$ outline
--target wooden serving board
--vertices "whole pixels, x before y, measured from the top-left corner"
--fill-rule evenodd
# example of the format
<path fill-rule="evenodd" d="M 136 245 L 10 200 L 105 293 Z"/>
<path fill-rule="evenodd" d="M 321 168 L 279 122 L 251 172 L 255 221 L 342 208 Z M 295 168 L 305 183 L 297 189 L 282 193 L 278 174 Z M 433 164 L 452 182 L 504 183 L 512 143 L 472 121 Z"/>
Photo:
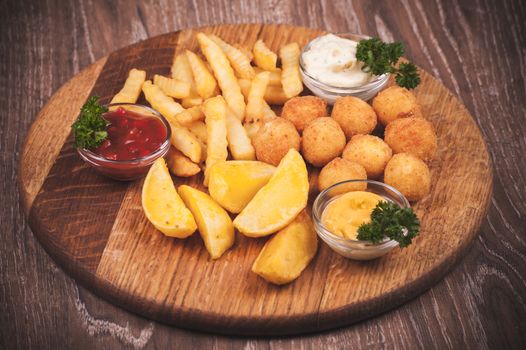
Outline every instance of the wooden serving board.
<path fill-rule="evenodd" d="M 421 71 L 422 83 L 415 91 L 425 115 L 436 127 L 439 144 L 436 160 L 431 164 L 432 193 L 414 207 L 422 222 L 421 233 L 412 246 L 403 250 L 397 248 L 384 257 L 368 262 L 356 262 L 339 256 L 322 243 L 316 257 L 300 277 L 293 283 L 280 287 L 269 284 L 250 271 L 253 262 L 267 239 L 249 239 L 237 233 L 235 246 L 216 262 L 210 259 L 198 234 L 184 240 L 165 237 L 148 222 L 142 211 L 140 197 L 142 180 L 128 183 L 117 182 L 103 177 L 83 163 L 73 148 L 69 127 L 77 116 L 80 107 L 91 94 L 98 94 L 105 103 L 119 90 L 131 68 L 145 69 L 150 77 L 157 73 L 168 75 L 174 53 L 188 49 L 199 51 L 195 36 L 197 29 L 189 29 L 156 37 L 119 50 L 98 61 L 74 77 L 53 95 L 32 125 L 23 148 L 19 176 L 21 196 L 32 230 L 45 249 L 60 266 L 89 289 L 123 307 L 151 318 L 183 327 L 232 334 L 288 334 L 322 330 L 348 324 L 391 309 L 418 295 L 442 278 L 447 271 L 459 261 L 474 239 L 487 210 L 492 188 L 492 171 L 487 149 L 478 128 L 466 109 L 448 90 L 426 72 Z M 251 45 L 260 37 L 275 51 L 283 44 L 296 40 L 301 45 L 321 34 L 320 30 L 282 25 L 241 24 L 199 28 L 206 33 L 215 33 L 229 42 Z M 200 187 L 201 176 L 187 179 L 175 179 L 176 185 L 184 183 Z"/>

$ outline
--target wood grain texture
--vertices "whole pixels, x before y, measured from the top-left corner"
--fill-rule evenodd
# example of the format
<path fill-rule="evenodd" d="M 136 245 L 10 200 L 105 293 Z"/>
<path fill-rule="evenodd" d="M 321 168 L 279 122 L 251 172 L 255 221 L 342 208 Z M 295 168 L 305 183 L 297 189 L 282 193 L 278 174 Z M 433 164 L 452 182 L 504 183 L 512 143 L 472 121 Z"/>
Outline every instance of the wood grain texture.
<path fill-rule="evenodd" d="M 266 241 L 246 238 L 239 234 L 235 246 L 221 259 L 211 262 L 198 237 L 182 241 L 166 237 L 152 227 L 142 212 L 141 201 L 142 180 L 127 184 L 102 178 L 79 159 L 69 140 L 48 151 L 54 155 L 57 148 L 62 148 L 29 212 L 30 226 L 49 254 L 75 278 L 100 295 L 141 314 L 180 326 L 201 330 L 234 334 L 289 334 L 323 330 L 351 323 L 395 307 L 422 292 L 444 275 L 463 255 L 477 233 L 488 207 L 492 180 L 489 156 L 479 131 L 469 113 L 440 83 L 422 70 L 422 82 L 415 92 L 424 114 L 435 126 L 439 141 L 437 157 L 430 165 L 433 182 L 431 194 L 414 207 L 422 221 L 421 233 L 414 246 L 404 250 L 397 249 L 384 258 L 367 263 L 354 262 L 338 257 L 322 244 L 318 256 L 297 281 L 284 287 L 271 286 L 251 272 L 250 267 Z M 248 24 L 244 25 L 225 25 L 186 30 L 153 38 L 112 53 L 100 73 L 90 95 L 98 94 L 105 103 L 118 91 L 131 68 L 145 69 L 149 77 L 169 72 L 173 56 L 186 50 L 198 51 L 196 32 L 214 33 L 227 41 L 251 47 L 260 38 L 274 51 L 293 40 L 302 46 L 322 32 L 298 26 Z M 27 137 L 36 150 L 42 149 L 51 136 L 45 128 L 30 131 Z M 24 151 L 22 162 L 49 169 L 49 159 Z M 190 178 L 174 178 L 176 186 L 186 183 L 203 190 L 201 175 Z M 58 119 L 48 123 L 60 125 L 62 112 L 41 114 L 37 120 Z M 51 97 L 53 104 L 60 106 L 63 94 Z M 74 77 L 69 84 L 79 90 Z M 22 186 L 28 182 L 21 174 Z M 78 85 L 83 86 L 85 80 L 79 79 Z M 310 194 L 311 203 L 317 192 Z"/>
<path fill-rule="evenodd" d="M 360 1 L 267 1 L 263 2 L 219 1 L 212 5 L 206 1 L 178 2 L 152 1 L 147 3 L 86 1 L 66 3 L 51 0 L 34 2 L 28 0 L 1 3 L 0 60 L 1 147 L 3 180 L 0 189 L 6 205 L 2 206 L 0 218 L 4 233 L 0 251 L 0 347 L 5 348 L 202 348 L 374 348 L 525 348 L 525 268 L 526 165 L 523 154 L 526 149 L 525 100 L 525 28 L 526 8 L 521 1 L 492 2 L 484 0 L 451 2 L 431 1 L 374 2 Z M 209 335 L 172 328 L 137 317 L 107 303 L 81 288 L 56 267 L 33 237 L 18 206 L 19 198 L 15 183 L 21 143 L 30 123 L 54 91 L 82 68 L 118 48 L 148 37 L 188 27 L 241 21 L 254 22 L 280 22 L 323 28 L 332 31 L 356 31 L 404 41 L 410 58 L 437 77 L 464 102 L 482 129 L 494 164 L 494 193 L 489 212 L 474 247 L 460 265 L 441 282 L 419 298 L 386 314 L 340 330 L 293 338 L 233 338 Z"/>

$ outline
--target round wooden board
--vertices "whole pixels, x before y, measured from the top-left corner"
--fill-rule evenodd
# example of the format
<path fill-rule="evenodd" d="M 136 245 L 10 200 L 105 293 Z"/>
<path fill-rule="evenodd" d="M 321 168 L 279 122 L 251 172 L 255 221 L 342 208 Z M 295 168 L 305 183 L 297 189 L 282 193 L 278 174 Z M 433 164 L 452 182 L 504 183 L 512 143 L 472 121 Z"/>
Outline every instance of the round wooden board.
<path fill-rule="evenodd" d="M 250 46 L 260 37 L 274 50 L 287 42 L 296 41 L 302 45 L 323 31 L 284 25 L 225 25 L 185 30 L 156 37 L 119 50 L 100 60 L 74 77 L 54 94 L 32 125 L 23 148 L 19 175 L 21 196 L 32 230 L 46 250 L 61 267 L 94 292 L 134 312 L 181 327 L 232 334 L 288 334 L 316 331 L 349 324 L 393 308 L 423 292 L 441 278 L 465 253 L 476 235 L 487 210 L 492 188 L 492 170 L 487 150 L 478 128 L 466 109 L 447 89 L 425 71 L 421 71 L 422 84 L 414 91 L 425 115 L 435 125 L 439 142 L 438 155 L 430 166 L 433 180 L 431 194 L 414 206 L 422 222 L 421 234 L 410 248 L 394 250 L 386 256 L 371 262 L 355 262 L 334 254 L 323 242 L 313 261 L 295 282 L 280 287 L 268 284 L 249 270 L 266 239 L 249 239 L 237 233 L 235 246 L 216 262 L 210 259 L 197 233 L 185 241 L 166 237 L 151 226 L 142 212 L 140 198 L 142 182 L 120 183 L 101 177 L 83 163 L 72 148 L 69 126 L 77 116 L 78 110 L 90 94 L 97 94 L 106 102 L 120 89 L 129 69 L 134 67 L 145 69 L 150 77 L 155 73 L 168 74 L 174 53 L 189 49 L 198 51 L 195 35 L 199 30 L 217 34 L 229 42 Z M 201 188 L 201 176 L 189 179 L 175 179 L 176 185 L 186 183 Z"/>

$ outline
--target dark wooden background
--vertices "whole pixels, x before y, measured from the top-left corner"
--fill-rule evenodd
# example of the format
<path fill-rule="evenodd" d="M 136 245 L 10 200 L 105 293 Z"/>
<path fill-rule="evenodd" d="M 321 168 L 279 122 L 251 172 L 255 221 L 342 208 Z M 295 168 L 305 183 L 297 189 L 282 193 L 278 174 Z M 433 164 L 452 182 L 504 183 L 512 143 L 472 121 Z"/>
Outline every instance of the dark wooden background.
<path fill-rule="evenodd" d="M 526 39 L 526 2 L 520 0 L 500 1 L 483 0 L 449 1 L 344 1 L 338 0 L 306 1 L 280 0 L 270 1 L 239 0 L 147 1 L 45 1 L 0 1 L 0 151 L 1 155 L 0 216 L 0 349 L 184 348 L 307 349 L 332 348 L 526 348 Z M 407 56 L 438 78 L 463 101 L 476 120 L 487 142 L 494 166 L 494 192 L 488 216 L 472 249 L 460 265 L 429 291 L 403 306 L 380 316 L 343 329 L 292 338 L 234 338 L 178 329 L 150 321 L 113 306 L 79 286 L 54 264 L 32 235 L 20 208 L 16 177 L 20 148 L 31 122 L 56 89 L 86 66 L 116 49 L 152 36 L 184 28 L 212 24 L 238 22 L 277 22 L 322 28 L 336 32 L 347 31 L 378 35 L 383 39 L 404 41 L 407 49 Z"/>

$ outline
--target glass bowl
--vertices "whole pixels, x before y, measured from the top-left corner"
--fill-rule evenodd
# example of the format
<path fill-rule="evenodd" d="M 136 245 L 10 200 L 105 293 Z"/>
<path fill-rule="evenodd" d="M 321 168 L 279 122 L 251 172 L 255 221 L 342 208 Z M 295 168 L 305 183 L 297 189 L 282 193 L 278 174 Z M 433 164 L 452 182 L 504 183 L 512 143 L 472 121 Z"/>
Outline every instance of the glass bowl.
<path fill-rule="evenodd" d="M 382 242 L 375 244 L 369 241 L 356 240 L 344 238 L 332 233 L 323 225 L 321 220 L 323 212 L 329 203 L 343 194 L 349 192 L 345 185 L 351 183 L 361 183 L 365 182 L 367 185 L 366 191 L 374 193 L 382 197 L 387 201 L 393 202 L 404 208 L 410 207 L 408 200 L 396 189 L 384 183 L 371 180 L 348 180 L 336 184 L 322 191 L 316 198 L 313 205 L 312 213 L 315 229 L 319 237 L 333 250 L 344 257 L 356 260 L 369 260 L 377 258 L 386 254 L 395 247 L 399 245 L 397 241 L 386 238 Z"/>
<path fill-rule="evenodd" d="M 314 94 L 323 99 L 332 106 L 338 97 L 347 96 L 351 95 L 366 101 L 370 100 L 373 97 L 388 84 L 390 74 L 387 73 L 379 76 L 374 77 L 371 81 L 363 85 L 355 87 L 340 87 L 327 84 L 322 82 L 310 75 L 306 72 L 303 56 L 305 52 L 309 51 L 313 43 L 321 37 L 317 37 L 305 45 L 300 56 L 300 70 L 303 82 Z M 363 39 L 368 39 L 371 37 L 363 35 L 350 33 L 336 33 L 335 35 L 346 39 L 350 39 L 358 42 Z"/>
<path fill-rule="evenodd" d="M 169 123 L 160 113 L 149 107 L 140 104 L 124 103 L 104 105 L 111 111 L 119 107 L 145 116 L 158 118 L 162 123 L 166 130 L 166 138 L 158 150 L 146 156 L 130 160 L 111 160 L 103 157 L 87 149 L 77 149 L 78 153 L 83 160 L 103 175 L 116 180 L 125 181 L 134 180 L 145 176 L 153 162 L 167 153 L 170 147 L 171 129 Z"/>

